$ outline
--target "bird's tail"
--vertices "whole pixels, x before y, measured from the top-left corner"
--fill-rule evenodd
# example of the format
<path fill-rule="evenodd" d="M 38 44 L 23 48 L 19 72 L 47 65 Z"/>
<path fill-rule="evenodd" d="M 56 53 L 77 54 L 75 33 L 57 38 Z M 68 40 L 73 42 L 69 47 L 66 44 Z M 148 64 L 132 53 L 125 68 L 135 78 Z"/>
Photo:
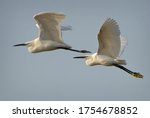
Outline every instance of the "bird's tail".
<path fill-rule="evenodd" d="M 127 65 L 126 60 L 120 59 L 116 59 L 114 60 L 118 63 L 116 64 L 122 65 L 126 65 L 126 63 Z"/>

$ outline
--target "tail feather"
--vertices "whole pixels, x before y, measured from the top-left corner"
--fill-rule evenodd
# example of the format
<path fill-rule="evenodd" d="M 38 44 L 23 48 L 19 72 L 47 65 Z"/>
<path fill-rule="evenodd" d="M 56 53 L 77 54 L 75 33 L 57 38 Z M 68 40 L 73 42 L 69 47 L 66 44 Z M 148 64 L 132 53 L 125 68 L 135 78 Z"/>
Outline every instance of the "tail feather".
<path fill-rule="evenodd" d="M 126 61 L 127 60 L 119 59 L 114 60 L 118 63 L 116 64 L 122 65 L 126 65 L 127 64 Z"/>

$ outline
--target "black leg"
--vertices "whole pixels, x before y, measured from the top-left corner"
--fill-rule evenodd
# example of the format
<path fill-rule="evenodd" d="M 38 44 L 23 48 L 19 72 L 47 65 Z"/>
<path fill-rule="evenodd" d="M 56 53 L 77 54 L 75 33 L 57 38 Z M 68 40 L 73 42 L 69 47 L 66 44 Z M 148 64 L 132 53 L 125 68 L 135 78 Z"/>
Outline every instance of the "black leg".
<path fill-rule="evenodd" d="M 139 73 L 135 72 L 132 71 L 126 68 L 125 67 L 118 64 L 113 64 L 113 66 L 117 67 L 125 71 L 131 75 L 137 78 L 143 78 L 143 75 Z"/>

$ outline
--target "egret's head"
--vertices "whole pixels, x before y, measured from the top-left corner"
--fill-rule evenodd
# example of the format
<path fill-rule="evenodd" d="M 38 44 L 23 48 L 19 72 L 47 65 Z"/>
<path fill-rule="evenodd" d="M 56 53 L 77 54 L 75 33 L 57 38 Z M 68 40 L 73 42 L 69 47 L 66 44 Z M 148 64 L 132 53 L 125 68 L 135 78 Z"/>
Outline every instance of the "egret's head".
<path fill-rule="evenodd" d="M 31 41 L 29 42 L 27 42 L 19 44 L 14 45 L 12 45 L 16 47 L 17 46 L 27 46 L 27 47 L 31 46 Z"/>
<path fill-rule="evenodd" d="M 28 42 L 27 48 L 29 52 L 33 53 L 35 49 L 34 48 L 34 42 L 30 42 L 29 44 Z"/>
<path fill-rule="evenodd" d="M 23 43 L 14 45 L 15 47 L 18 46 L 26 46 L 28 48 L 29 52 L 33 52 L 30 50 L 34 50 L 32 49 L 33 47 L 33 43 L 31 42 L 25 42 L 27 43 Z"/>
<path fill-rule="evenodd" d="M 76 59 L 85 59 L 86 66 L 87 65 L 92 66 L 93 62 L 93 56 L 91 55 L 86 55 L 84 56 L 78 56 L 73 58 Z"/>
<path fill-rule="evenodd" d="M 91 55 L 87 57 L 86 56 L 85 61 L 86 65 L 91 66 L 93 65 L 94 61 L 93 56 Z"/>
<path fill-rule="evenodd" d="M 90 66 L 97 65 L 96 61 L 97 55 L 97 53 L 95 53 L 91 55 L 79 56 L 73 58 L 77 59 L 84 58 L 85 60 L 86 65 Z"/>

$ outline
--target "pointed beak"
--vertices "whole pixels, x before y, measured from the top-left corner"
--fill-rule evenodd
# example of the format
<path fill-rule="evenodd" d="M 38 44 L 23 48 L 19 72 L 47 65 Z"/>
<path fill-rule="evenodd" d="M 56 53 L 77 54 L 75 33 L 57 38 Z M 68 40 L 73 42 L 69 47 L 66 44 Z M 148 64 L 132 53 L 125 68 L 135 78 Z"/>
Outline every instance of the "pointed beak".
<path fill-rule="evenodd" d="M 28 44 L 25 43 L 20 44 L 12 45 L 16 47 L 17 46 L 26 46 Z"/>
<path fill-rule="evenodd" d="M 79 56 L 75 57 L 72 58 L 76 59 L 82 59 L 88 57 L 86 56 Z"/>
<path fill-rule="evenodd" d="M 93 53 L 91 51 L 83 50 L 80 51 L 83 53 Z"/>

